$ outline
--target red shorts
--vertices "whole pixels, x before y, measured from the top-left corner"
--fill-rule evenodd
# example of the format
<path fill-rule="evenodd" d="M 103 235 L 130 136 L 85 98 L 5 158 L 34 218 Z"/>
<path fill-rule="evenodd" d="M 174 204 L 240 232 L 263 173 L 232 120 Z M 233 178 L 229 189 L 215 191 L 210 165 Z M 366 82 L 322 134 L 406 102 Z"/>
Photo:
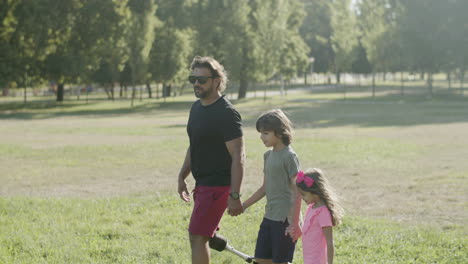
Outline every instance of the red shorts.
<path fill-rule="evenodd" d="M 230 186 L 197 186 L 194 191 L 194 206 L 189 226 L 189 231 L 191 234 L 200 235 L 208 237 L 212 237 L 217 229 L 222 216 L 227 207 L 227 203 L 229 195 Z"/>

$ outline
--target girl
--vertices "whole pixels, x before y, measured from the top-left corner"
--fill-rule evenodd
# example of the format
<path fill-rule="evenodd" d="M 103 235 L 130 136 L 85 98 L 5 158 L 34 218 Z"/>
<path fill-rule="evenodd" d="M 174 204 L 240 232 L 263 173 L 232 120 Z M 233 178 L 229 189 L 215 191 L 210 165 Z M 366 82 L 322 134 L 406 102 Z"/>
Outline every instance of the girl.
<path fill-rule="evenodd" d="M 334 251 L 332 227 L 339 224 L 343 215 L 343 208 L 338 204 L 338 199 L 321 170 L 317 169 L 311 169 L 305 172 L 300 171 L 297 175 L 296 184 L 303 199 L 308 205 L 307 210 L 302 229 L 303 252 L 304 264 L 333 264 Z"/>
<path fill-rule="evenodd" d="M 272 110 L 259 117 L 256 124 L 257 131 L 260 132 L 260 137 L 266 147 L 273 148 L 264 153 L 264 172 L 263 183 L 259 189 L 243 204 L 244 210 L 261 199 L 266 196 L 267 200 L 264 217 L 259 230 L 256 246 L 255 255 L 255 260 L 259 263 L 285 263 L 292 262 L 295 246 L 295 242 L 300 235 L 299 216 L 301 203 L 299 194 L 296 189 L 295 182 L 296 175 L 299 169 L 299 162 L 296 154 L 290 145 L 292 138 L 292 129 L 291 122 L 281 110 Z M 287 232 L 288 227 L 292 230 L 297 230 L 297 232 Z"/>

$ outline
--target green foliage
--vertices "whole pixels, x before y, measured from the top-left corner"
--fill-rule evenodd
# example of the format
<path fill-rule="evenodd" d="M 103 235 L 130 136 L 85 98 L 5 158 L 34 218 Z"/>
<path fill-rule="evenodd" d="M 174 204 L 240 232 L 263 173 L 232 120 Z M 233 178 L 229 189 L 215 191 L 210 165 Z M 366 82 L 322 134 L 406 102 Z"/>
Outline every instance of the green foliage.
<path fill-rule="evenodd" d="M 416 0 L 414 1 L 401 1 L 404 8 L 401 17 L 398 21 L 399 30 L 404 48 L 405 54 L 410 60 L 410 65 L 414 68 L 431 73 L 439 71 L 442 68 L 448 68 L 461 67 L 465 72 L 466 59 L 468 55 L 466 48 L 468 41 L 466 25 L 466 12 L 468 12 L 468 4 L 464 1 L 426 1 Z M 458 65 L 452 64 L 457 61 Z"/>
<path fill-rule="evenodd" d="M 332 31 L 331 40 L 331 44 L 334 54 L 334 70 L 337 76 L 339 82 L 339 73 L 350 70 L 353 59 L 353 49 L 357 44 L 357 31 L 355 15 L 350 8 L 350 0 L 338 0 L 332 2 L 331 17 L 331 25 Z"/>
<path fill-rule="evenodd" d="M 311 68 L 306 57 L 315 57 L 313 68 L 316 72 L 334 72 L 338 75 L 364 62 L 364 52 L 374 72 L 419 71 L 433 73 L 443 71 L 448 73 L 457 72 L 462 86 L 468 60 L 466 16 L 468 5 L 464 0 L 426 0 L 365 0 L 359 1 L 341 0 L 261 0 L 239 1 L 217 0 L 116 0 L 62 1 L 4 0 L 0 4 L 0 86 L 7 86 L 14 82 L 20 87 L 31 87 L 52 80 L 61 84 L 68 83 L 82 84 L 94 81 L 105 85 L 127 79 L 126 83 L 143 84 L 152 79 L 158 82 L 182 82 L 185 77 L 190 58 L 196 55 L 214 56 L 226 67 L 232 81 L 239 83 L 239 98 L 245 97 L 250 82 L 264 82 L 278 75 L 288 79 Z"/>
<path fill-rule="evenodd" d="M 147 75 L 147 68 L 148 58 L 154 38 L 154 27 L 158 24 L 158 19 L 153 15 L 156 11 L 156 6 L 152 0 L 146 0 L 142 1 L 138 0 L 129 0 L 130 14 L 130 18 L 129 18 L 125 33 L 125 39 L 127 47 L 128 60 L 131 72 L 132 85 L 146 81 Z M 147 8 L 138 7 L 141 5 Z"/>
<path fill-rule="evenodd" d="M 188 28 L 182 28 L 182 23 L 174 16 L 186 9 L 178 5 L 183 5 L 183 2 L 160 1 L 165 6 L 161 12 L 164 19 L 160 25 L 155 28 L 155 40 L 153 41 L 151 50 L 149 56 L 149 72 L 151 75 L 151 79 L 159 83 L 168 83 L 175 82 L 180 83 L 185 82 L 188 75 L 188 64 L 191 58 L 190 57 L 193 53 L 193 37 L 194 33 L 192 29 Z M 172 8 L 177 9 L 174 14 L 169 12 Z M 175 8 L 175 6 L 180 8 Z"/>
<path fill-rule="evenodd" d="M 351 67 L 351 71 L 354 73 L 369 74 L 372 70 L 372 68 L 368 60 L 366 50 L 362 45 L 361 41 L 358 41 L 358 45 L 354 47 L 353 53 L 354 55 L 354 60 L 352 63 Z"/>
<path fill-rule="evenodd" d="M 331 5 L 329 0 L 303 0 L 304 4 L 304 8 L 306 12 L 306 16 L 301 26 L 300 31 L 301 36 L 309 47 L 310 51 L 309 56 L 314 58 L 314 71 L 323 73 L 330 71 L 333 64 L 333 50 L 331 46 L 331 38 L 332 34 L 331 21 Z"/>

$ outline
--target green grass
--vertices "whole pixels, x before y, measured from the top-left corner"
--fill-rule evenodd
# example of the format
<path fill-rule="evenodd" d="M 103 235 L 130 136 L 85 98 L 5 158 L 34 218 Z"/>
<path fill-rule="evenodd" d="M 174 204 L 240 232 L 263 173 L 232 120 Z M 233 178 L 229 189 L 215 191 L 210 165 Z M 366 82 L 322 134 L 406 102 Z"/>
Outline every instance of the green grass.
<path fill-rule="evenodd" d="M 49 199 L 25 198 L 0 198 L 0 205 L 0 262 L 9 263 L 142 263 L 177 264 L 190 263 L 190 249 L 186 230 L 192 206 L 183 203 L 179 198 L 169 195 L 126 198 L 98 199 L 75 199 L 71 198 Z M 415 228 L 384 221 L 369 220 L 362 217 L 346 217 L 343 224 L 335 229 L 336 263 L 466 263 L 467 259 L 466 249 L 467 239 L 450 231 L 442 231 L 429 228 Z M 257 230 L 262 217 L 263 204 L 259 204 L 241 216 L 236 218 L 225 216 L 223 220 L 220 233 L 229 239 L 231 245 L 244 252 L 250 254 L 254 251 Z M 237 257 L 227 252 L 212 252 L 212 263 L 241 263 Z M 302 250 L 299 242 L 294 263 L 302 263 Z"/>
<path fill-rule="evenodd" d="M 36 100 L 25 105 L 17 102 L 0 102 L 0 263 L 189 263 L 190 253 L 186 230 L 192 205 L 183 204 L 176 196 L 176 177 L 188 146 L 185 126 L 193 96 L 154 100 L 136 101 L 132 108 L 129 101 L 120 100 L 66 101 L 59 104 L 52 101 Z M 232 101 L 243 117 L 247 160 L 242 194 L 244 198 L 255 191 L 262 179 L 262 155 L 266 151 L 255 128 L 255 122 L 259 114 L 271 108 L 283 108 L 295 124 L 293 144 L 303 168 L 318 167 L 323 169 L 340 196 L 347 213 L 343 225 L 335 229 L 337 263 L 467 263 L 466 235 L 468 171 L 466 160 L 468 154 L 468 106 L 466 98 L 438 97 L 430 101 L 418 95 L 409 95 L 403 99 L 392 95 L 370 99 L 368 91 L 353 91 L 346 100 L 332 89 L 298 93 L 289 93 L 287 97 L 269 96 L 265 102 L 259 92 L 258 97 Z M 230 239 L 234 246 L 244 252 L 253 253 L 256 235 L 262 217 L 263 203 L 238 218 L 224 217 L 221 233 Z M 239 263 L 239 259 L 228 253 L 213 252 L 213 263 Z M 295 263 L 302 263 L 299 243 Z"/>

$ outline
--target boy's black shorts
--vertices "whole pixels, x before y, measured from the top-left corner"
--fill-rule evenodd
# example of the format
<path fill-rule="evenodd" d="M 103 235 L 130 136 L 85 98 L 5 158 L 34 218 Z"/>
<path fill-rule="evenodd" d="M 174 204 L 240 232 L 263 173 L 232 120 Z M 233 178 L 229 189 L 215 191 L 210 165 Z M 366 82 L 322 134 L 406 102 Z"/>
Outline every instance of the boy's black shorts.
<path fill-rule="evenodd" d="M 291 237 L 289 235 L 285 235 L 285 231 L 289 224 L 287 219 L 283 222 L 279 221 L 275 221 L 264 218 L 260 226 L 260 231 L 259 229 L 255 252 L 255 258 L 268 259 L 272 259 L 272 261 L 277 263 L 286 262 L 292 262 L 296 243 L 292 241 Z"/>

